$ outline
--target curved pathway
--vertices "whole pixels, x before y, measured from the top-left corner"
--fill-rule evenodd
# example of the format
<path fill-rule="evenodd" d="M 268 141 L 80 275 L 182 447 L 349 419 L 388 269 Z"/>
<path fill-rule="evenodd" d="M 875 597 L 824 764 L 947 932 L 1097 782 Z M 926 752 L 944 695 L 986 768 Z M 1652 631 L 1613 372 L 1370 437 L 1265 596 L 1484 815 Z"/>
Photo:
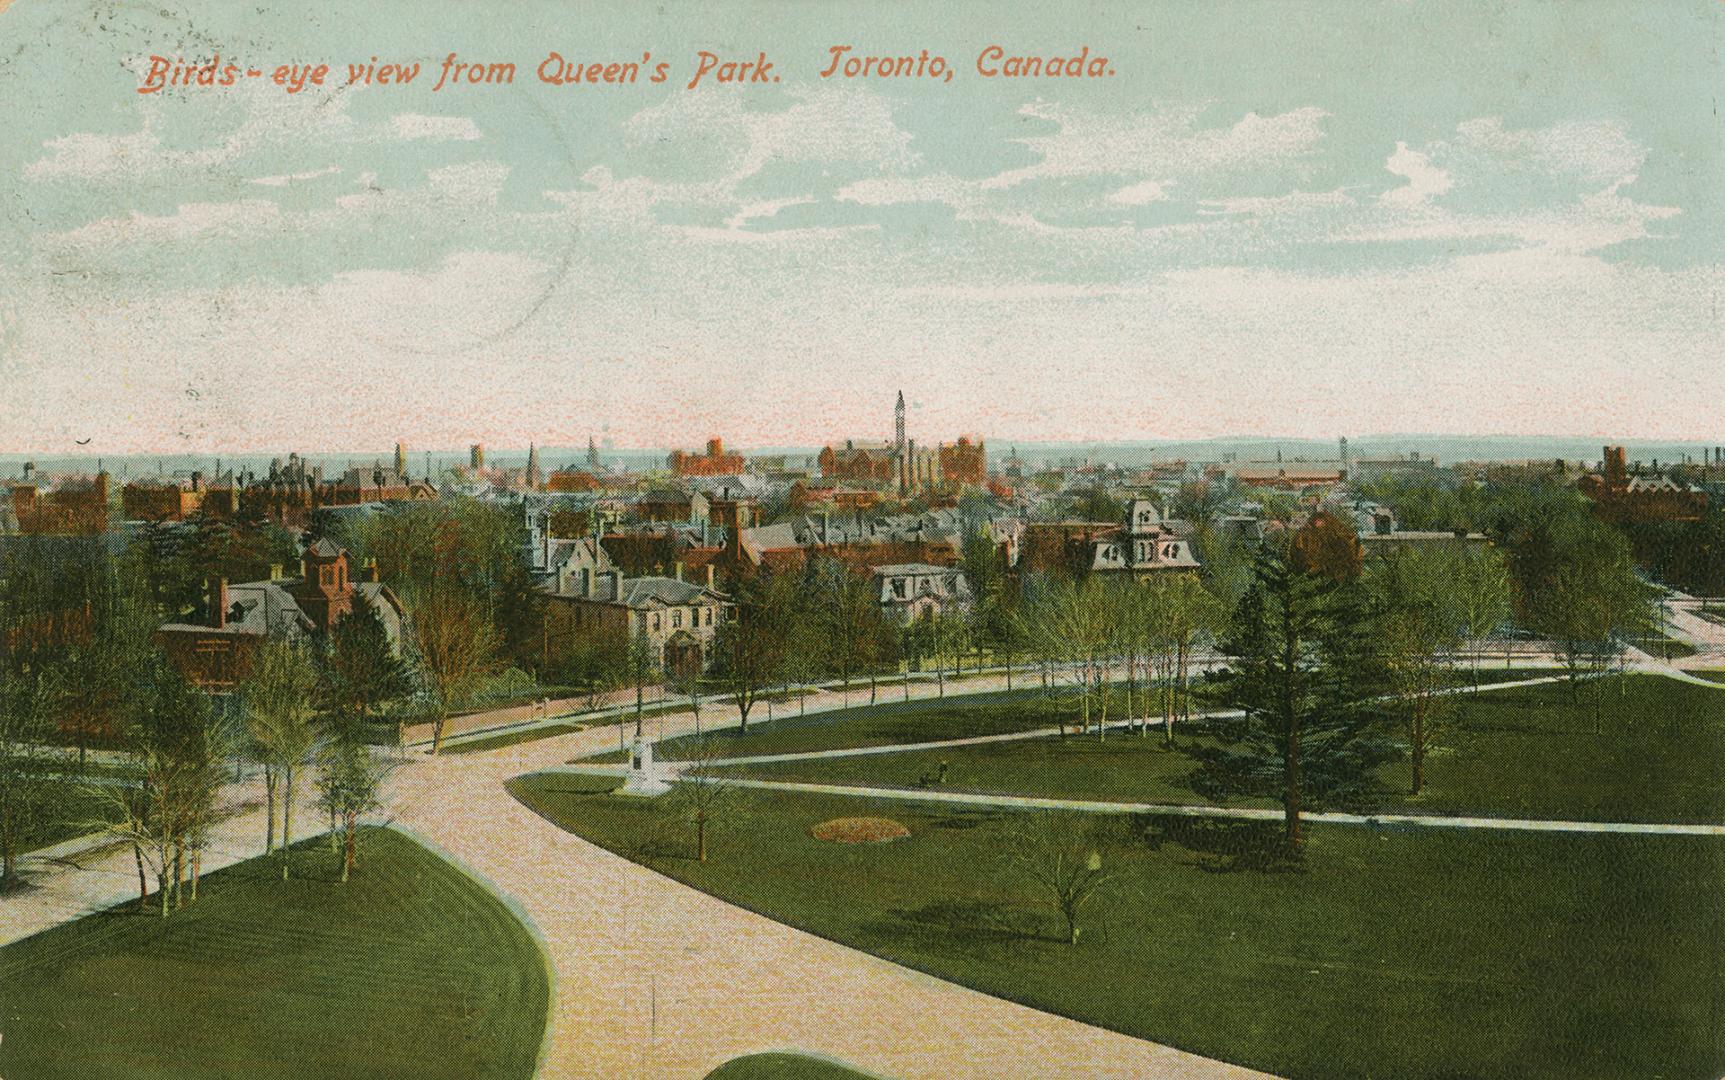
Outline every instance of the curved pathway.
<path fill-rule="evenodd" d="M 628 861 L 551 824 L 515 800 L 502 785 L 514 776 L 556 765 L 612 733 L 595 730 L 480 754 L 417 760 L 396 774 L 391 805 L 400 822 L 430 840 L 518 903 L 540 931 L 555 971 L 556 993 L 542 1077 L 701 1077 L 727 1059 L 779 1048 L 827 1055 L 896 1080 L 937 1080 L 1084 1077 L 1245 1077 L 1259 1074 L 1012 1003 L 921 974 L 743 910 Z"/>

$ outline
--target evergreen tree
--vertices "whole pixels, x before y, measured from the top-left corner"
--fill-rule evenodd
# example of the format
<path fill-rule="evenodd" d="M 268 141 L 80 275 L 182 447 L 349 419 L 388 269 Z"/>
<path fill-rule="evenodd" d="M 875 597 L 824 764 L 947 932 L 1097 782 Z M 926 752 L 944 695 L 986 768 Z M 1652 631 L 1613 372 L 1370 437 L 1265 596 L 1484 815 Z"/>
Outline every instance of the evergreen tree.
<path fill-rule="evenodd" d="M 388 702 L 406 696 L 414 687 L 407 665 L 396 654 L 384 625 L 373 605 L 362 592 L 356 591 L 352 611 L 338 622 L 329 633 L 319 656 L 327 702 L 332 712 L 364 721 Z"/>
<path fill-rule="evenodd" d="M 1374 649 L 1368 609 L 1357 581 L 1299 568 L 1286 548 L 1267 545 L 1256 558 L 1252 583 L 1239 604 L 1224 650 L 1237 660 L 1218 677 L 1228 703 L 1245 713 L 1239 722 L 1218 725 L 1219 748 L 1198 752 L 1207 764 L 1201 782 L 1210 794 L 1279 795 L 1284 803 L 1286 844 L 1295 853 L 1303 841 L 1300 816 L 1305 807 L 1355 803 L 1372 791 L 1372 769 L 1398 755 L 1381 731 L 1382 667 Z"/>

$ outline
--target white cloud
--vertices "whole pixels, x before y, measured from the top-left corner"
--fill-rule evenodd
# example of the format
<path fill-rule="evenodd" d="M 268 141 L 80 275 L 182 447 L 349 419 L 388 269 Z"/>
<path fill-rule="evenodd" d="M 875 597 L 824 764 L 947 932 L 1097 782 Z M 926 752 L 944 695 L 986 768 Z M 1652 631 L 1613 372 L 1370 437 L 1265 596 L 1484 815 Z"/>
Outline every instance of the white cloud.
<path fill-rule="evenodd" d="M 1406 178 L 1407 183 L 1389 190 L 1380 197 L 1383 203 L 1405 207 L 1417 207 L 1425 205 L 1435 196 L 1442 195 L 1454 186 L 1454 181 L 1446 170 L 1433 165 L 1428 155 L 1412 149 L 1404 142 L 1398 141 L 1395 152 L 1386 159 L 1385 166 L 1390 173 Z"/>
<path fill-rule="evenodd" d="M 275 226 L 282 222 L 282 213 L 275 203 L 266 199 L 248 199 L 230 202 L 181 204 L 172 214 L 152 216 L 133 211 L 129 216 L 101 219 L 64 233 L 44 236 L 39 241 L 48 253 L 62 256 L 93 250 L 104 250 L 130 244 L 157 244 L 169 241 L 185 241 L 211 234 L 229 236 Z"/>
<path fill-rule="evenodd" d="M 234 89 L 209 127 L 218 131 L 221 115 L 237 118 L 227 137 L 195 150 L 172 149 L 157 131 L 167 123 L 165 109 L 176 103 L 143 98 L 134 105 L 140 126 L 134 131 L 118 133 L 74 133 L 44 142 L 45 155 L 23 166 L 23 175 L 30 180 L 73 180 L 130 183 L 172 174 L 234 171 L 248 156 L 270 149 L 326 153 L 329 146 L 422 140 L 435 141 L 477 140 L 482 134 L 472 119 L 401 114 L 376 124 L 358 122 L 347 112 L 348 95 L 326 89 L 318 99 L 311 94 L 286 95 L 276 88 L 251 83 Z M 291 172 L 288 180 L 308 178 Z M 280 177 L 269 176 L 259 182 L 268 183 Z"/>
<path fill-rule="evenodd" d="M 1041 101 L 1019 108 L 1023 117 L 1056 124 L 1055 132 L 1012 139 L 1037 155 L 1039 160 L 980 179 L 965 179 L 946 174 L 911 177 L 870 177 L 850 183 L 835 194 L 835 199 L 869 206 L 929 202 L 950 206 L 960 220 L 984 220 L 1037 231 L 1053 229 L 1009 194 L 1035 181 L 1083 179 L 1093 177 L 1137 177 L 1102 200 L 1109 205 L 1138 206 L 1164 200 L 1177 183 L 1198 187 L 1237 171 L 1289 166 L 1312 152 L 1323 138 L 1322 122 L 1329 114 L 1312 106 L 1270 116 L 1248 113 L 1228 126 L 1200 127 L 1202 108 L 1182 106 L 1123 116 Z"/>
<path fill-rule="evenodd" d="M 1116 190 L 1107 197 L 1110 203 L 1132 206 L 1140 206 L 1167 200 L 1169 196 L 1164 186 L 1156 181 L 1146 180 Z"/>
<path fill-rule="evenodd" d="M 255 185 L 274 187 L 285 187 L 293 184 L 340 173 L 340 167 L 333 164 L 322 169 L 290 174 L 254 178 L 251 182 Z"/>

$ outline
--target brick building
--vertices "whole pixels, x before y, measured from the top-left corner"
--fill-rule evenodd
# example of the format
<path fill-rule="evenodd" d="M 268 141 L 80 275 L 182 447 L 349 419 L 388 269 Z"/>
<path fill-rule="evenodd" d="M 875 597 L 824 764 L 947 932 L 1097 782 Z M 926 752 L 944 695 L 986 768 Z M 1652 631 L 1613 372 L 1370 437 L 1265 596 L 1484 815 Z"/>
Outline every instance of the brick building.
<path fill-rule="evenodd" d="M 26 464 L 23 478 L 10 485 L 11 508 L 19 533 L 42 535 L 92 535 L 106 531 L 109 519 L 110 477 L 106 471 L 99 471 L 92 476 L 78 475 L 61 476 L 49 481 L 40 477 L 32 464 Z"/>
<path fill-rule="evenodd" d="M 173 664 L 200 689 L 211 694 L 228 694 L 248 676 L 257 650 L 270 639 L 298 640 L 331 628 L 354 611 L 357 598 L 362 596 L 380 620 L 399 655 L 405 610 L 390 589 L 376 580 L 375 565 L 368 567 L 364 581 L 351 578 L 349 553 L 323 538 L 303 552 L 301 578 L 281 578 L 231 585 L 225 579 L 213 579 L 209 584 L 202 623 L 170 622 L 158 628 L 154 638 Z"/>
<path fill-rule="evenodd" d="M 650 643 L 657 664 L 666 672 L 682 677 L 698 674 L 711 666 L 713 641 L 719 627 L 735 611 L 725 596 L 713 588 L 709 572 L 705 586 L 672 577 L 627 577 L 619 570 L 590 574 L 563 582 L 560 587 L 542 590 L 542 654 L 553 661 L 583 643 L 609 637 L 616 641 L 642 637 Z"/>
<path fill-rule="evenodd" d="M 1673 479 L 1659 470 L 1656 461 L 1652 470 L 1643 471 L 1637 463 L 1633 470 L 1627 462 L 1625 448 L 1621 446 L 1605 446 L 1600 472 L 1582 475 L 1577 487 L 1594 502 L 1596 512 L 1604 519 L 1619 525 L 1669 521 L 1698 521 L 1705 515 L 1708 498 L 1704 492 Z"/>
<path fill-rule="evenodd" d="M 705 453 L 687 453 L 680 450 L 673 450 L 666 462 L 672 473 L 680 477 L 741 475 L 745 470 L 745 463 L 742 454 L 725 452 L 722 439 L 712 438 L 706 444 Z"/>

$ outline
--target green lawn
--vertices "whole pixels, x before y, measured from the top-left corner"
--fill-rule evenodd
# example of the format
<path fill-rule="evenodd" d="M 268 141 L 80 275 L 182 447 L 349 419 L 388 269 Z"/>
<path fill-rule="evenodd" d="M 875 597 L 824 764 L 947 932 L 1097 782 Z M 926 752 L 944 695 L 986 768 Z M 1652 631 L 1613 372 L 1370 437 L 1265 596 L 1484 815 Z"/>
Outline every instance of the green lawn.
<path fill-rule="evenodd" d="M 609 797 L 589 778 L 544 773 L 515 782 L 515 794 L 554 822 L 731 902 L 912 967 L 1026 1004 L 1227 1060 L 1294 1077 L 1715 1078 L 1725 1071 L 1725 842 L 1710 838 L 1313 828 L 1303 870 L 1257 869 L 1260 827 L 1233 823 L 1102 818 L 1104 865 L 1116 874 L 1076 946 L 1064 943 L 1057 918 L 1003 862 L 1023 816 L 862 799 L 741 791 L 713 830 L 709 863 L 694 862 L 692 829 L 668 816 L 671 803 Z M 911 838 L 883 845 L 844 846 L 813 841 L 806 830 L 822 820 L 861 813 L 889 815 L 912 829 Z"/>
<path fill-rule="evenodd" d="M 753 708 L 748 732 L 727 729 L 715 734 L 733 744 L 725 747 L 726 755 L 775 754 L 920 742 L 1013 732 L 1055 726 L 1062 717 L 1071 725 L 1080 714 L 1069 681 L 1062 679 L 1048 695 L 1041 690 L 1037 673 L 1028 669 L 1017 673 L 1013 692 L 953 693 L 943 698 L 902 700 L 900 685 L 884 681 L 877 686 L 876 704 L 870 706 L 867 683 L 853 685 L 850 708 L 824 710 L 804 716 L 797 715 L 794 705 L 776 708 L 769 723 L 764 703 Z M 1550 671 L 1487 669 L 1478 672 L 1481 685 L 1537 677 Z M 1194 709 L 1211 708 L 1214 695 L 1205 679 L 1193 682 Z M 658 749 L 660 759 L 677 759 L 687 745 L 685 737 L 666 740 Z M 1109 715 L 1111 722 L 1124 716 L 1125 692 L 1122 683 L 1112 691 Z M 586 759 L 594 763 L 623 761 L 621 750 Z M 1135 710 L 1141 713 L 1146 709 L 1147 691 L 1140 686 Z M 1457 684 L 1471 682 L 1472 673 L 1456 671 Z"/>
<path fill-rule="evenodd" d="M 1451 698 L 1451 732 L 1427 761 L 1425 792 L 1417 799 L 1406 797 L 1412 776 L 1405 760 L 1381 770 L 1381 810 L 1620 821 L 1725 823 L 1725 778 L 1716 765 L 1725 755 L 1725 693 L 1655 676 L 1631 676 L 1604 683 L 1601 734 L 1595 735 L 1588 699 L 1575 703 L 1565 682 L 1491 691 Z M 1093 799 L 1174 803 L 1203 802 L 1191 785 L 1199 764 L 1189 751 L 1209 744 L 1199 721 L 1178 731 L 1178 750 L 1166 751 L 1158 731 L 1145 738 L 1111 732 L 1104 740 L 1075 736 L 900 753 L 740 766 L 731 771 L 764 779 L 902 787 L 915 786 L 947 763 L 946 789 Z M 1265 801 L 1237 800 L 1236 805 L 1272 805 Z"/>
<path fill-rule="evenodd" d="M 359 865 L 351 882 L 339 883 L 339 861 L 321 840 L 300 845 L 295 868 L 303 876 L 283 884 L 276 861 L 252 860 L 203 877 L 198 902 L 166 919 L 125 908 L 97 913 L 0 949 L 0 1075 L 9 1080 L 81 1080 L 92 1077 L 181 1078 L 531 1077 L 535 1068 L 547 1012 L 550 982 L 539 944 L 501 902 L 455 868 L 399 832 L 370 828 L 361 838 Z"/>
<path fill-rule="evenodd" d="M 875 1080 L 870 1075 L 835 1063 L 803 1055 L 786 1053 L 764 1053 L 733 1059 L 708 1074 L 705 1080 Z"/>
<path fill-rule="evenodd" d="M 722 743 L 725 755 L 790 753 L 829 748 L 874 746 L 1020 731 L 1055 724 L 1057 715 L 1037 691 L 1022 690 L 905 701 L 893 699 L 894 686 L 881 684 L 876 705 L 869 707 L 867 685 L 852 691 L 852 708 L 822 711 L 799 717 L 792 707 L 776 708 L 773 721 L 767 722 L 764 704 L 753 708 L 747 733 L 724 728 L 711 736 Z M 677 759 L 690 744 L 689 737 L 665 740 L 657 754 L 662 759 Z M 584 760 L 598 762 L 623 759 L 619 751 Z"/>

